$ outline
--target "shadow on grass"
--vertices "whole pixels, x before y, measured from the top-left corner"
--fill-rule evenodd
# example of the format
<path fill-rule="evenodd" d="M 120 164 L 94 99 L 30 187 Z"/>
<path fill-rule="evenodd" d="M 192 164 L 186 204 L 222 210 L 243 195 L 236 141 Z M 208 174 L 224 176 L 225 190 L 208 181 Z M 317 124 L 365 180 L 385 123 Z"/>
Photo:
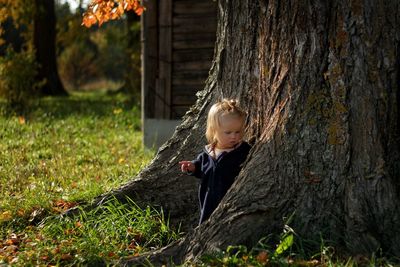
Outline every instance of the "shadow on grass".
<path fill-rule="evenodd" d="M 27 119 L 33 119 L 39 117 L 48 117 L 52 119 L 64 119 L 71 116 L 84 117 L 93 116 L 98 117 L 109 116 L 114 113 L 114 114 L 127 111 L 137 111 L 139 117 L 139 108 L 129 96 L 125 94 L 112 94 L 101 92 L 92 92 L 86 93 L 74 93 L 69 96 L 61 97 L 46 97 L 33 101 L 31 105 L 23 111 L 23 115 L 27 117 Z M 7 111 L 7 105 L 5 101 L 0 101 L 0 110 L 4 111 L 3 115 L 9 115 L 13 116 L 18 114 Z"/>

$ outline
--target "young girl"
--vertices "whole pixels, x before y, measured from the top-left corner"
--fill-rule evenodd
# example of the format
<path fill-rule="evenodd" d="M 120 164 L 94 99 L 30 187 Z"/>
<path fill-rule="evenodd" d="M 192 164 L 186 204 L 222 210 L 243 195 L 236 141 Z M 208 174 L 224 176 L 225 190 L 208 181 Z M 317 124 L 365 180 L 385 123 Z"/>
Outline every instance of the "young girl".
<path fill-rule="evenodd" d="M 194 161 L 183 161 L 179 162 L 182 171 L 201 179 L 201 183 L 199 192 L 200 210 L 200 224 L 209 218 L 211 214 L 216 208 L 230 187 L 233 183 L 235 178 L 239 173 L 241 169 L 241 165 L 245 160 L 250 149 L 250 145 L 242 140 L 244 131 L 244 126 L 246 113 L 238 106 L 237 101 L 224 99 L 212 106 L 208 114 L 207 122 L 206 137 L 209 143 L 198 156 Z"/>

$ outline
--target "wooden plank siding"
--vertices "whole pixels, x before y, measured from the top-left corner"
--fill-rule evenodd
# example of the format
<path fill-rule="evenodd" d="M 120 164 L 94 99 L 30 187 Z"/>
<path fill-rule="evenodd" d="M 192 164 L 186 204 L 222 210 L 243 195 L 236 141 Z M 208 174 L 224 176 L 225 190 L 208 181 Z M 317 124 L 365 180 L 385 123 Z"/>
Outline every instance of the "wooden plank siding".
<path fill-rule="evenodd" d="M 217 16 L 217 7 L 216 2 L 212 1 L 184 0 L 174 0 L 172 8 L 172 57 L 171 82 L 172 86 L 171 97 L 171 119 L 180 119 L 196 100 L 196 92 L 203 89 L 212 62 L 213 56 L 214 46 L 216 38 Z"/>
<path fill-rule="evenodd" d="M 171 85 L 172 57 L 172 10 L 173 0 L 163 0 L 159 2 L 159 49 L 159 75 L 158 79 L 156 83 L 156 93 L 155 114 L 155 118 L 166 119 L 171 119 Z"/>
<path fill-rule="evenodd" d="M 141 17 L 141 26 L 142 30 L 141 32 L 142 74 L 142 122 L 147 118 L 155 118 L 155 113 L 156 83 L 158 75 L 158 10 L 157 1 L 146 1 L 146 10 Z"/>
<path fill-rule="evenodd" d="M 146 10 L 142 17 L 142 111 L 143 121 L 147 118 L 173 120 L 180 119 L 196 100 L 196 92 L 203 89 L 212 63 L 216 35 L 217 19 L 217 3 L 213 1 L 185 0 L 149 0 L 145 2 Z"/>

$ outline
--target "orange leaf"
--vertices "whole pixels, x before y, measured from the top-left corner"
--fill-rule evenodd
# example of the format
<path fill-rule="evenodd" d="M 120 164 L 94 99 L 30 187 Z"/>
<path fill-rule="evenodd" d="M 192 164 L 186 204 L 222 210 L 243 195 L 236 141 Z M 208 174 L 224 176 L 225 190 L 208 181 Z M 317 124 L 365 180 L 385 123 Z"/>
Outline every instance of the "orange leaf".
<path fill-rule="evenodd" d="M 18 209 L 17 214 L 22 217 L 23 216 L 25 215 L 25 210 L 23 209 Z"/>
<path fill-rule="evenodd" d="M 19 116 L 18 119 L 18 120 L 21 125 L 24 124 L 26 123 L 24 122 L 26 122 L 24 117 L 23 116 Z"/>
<path fill-rule="evenodd" d="M 121 15 L 124 13 L 124 8 L 122 4 L 121 3 L 118 7 L 118 14 Z"/>
<path fill-rule="evenodd" d="M 113 20 L 118 18 L 119 17 L 118 13 L 112 13 L 110 17 L 110 19 L 112 19 Z"/>
<path fill-rule="evenodd" d="M 44 261 L 48 261 L 49 260 L 49 256 L 47 255 L 43 255 L 45 256 L 41 256 L 40 259 Z"/>
<path fill-rule="evenodd" d="M 120 18 L 124 13 L 126 11 L 130 10 L 134 10 L 136 14 L 141 15 L 145 9 L 141 4 L 139 0 L 92 0 L 88 7 L 87 11 L 83 15 L 82 25 L 89 27 L 97 22 L 101 27 L 101 24 L 107 21 Z M 88 17 L 93 15 L 97 18 L 94 20 Z"/>
<path fill-rule="evenodd" d="M 96 17 L 93 14 L 85 13 L 83 18 L 82 25 L 84 25 L 86 27 L 90 27 L 96 23 L 97 21 Z"/>
<path fill-rule="evenodd" d="M 257 255 L 256 260 L 259 262 L 265 264 L 268 262 L 268 253 L 266 251 L 262 251 Z"/>
<path fill-rule="evenodd" d="M 64 261 L 71 260 L 73 258 L 72 255 L 68 254 L 62 254 L 60 258 L 62 259 L 60 260 L 66 260 Z"/>
<path fill-rule="evenodd" d="M 52 250 L 52 254 L 55 254 L 53 255 L 58 254 L 59 254 L 61 250 L 60 247 L 56 247 L 56 248 Z"/>
<path fill-rule="evenodd" d="M 108 5 L 106 6 L 110 8 L 114 7 L 115 3 L 112 1 L 108 1 L 106 5 Z"/>
<path fill-rule="evenodd" d="M 145 10 L 143 6 L 140 6 L 138 7 L 134 10 L 137 15 L 141 16 L 144 11 Z"/>
<path fill-rule="evenodd" d="M 77 203 L 75 202 L 69 202 L 62 199 L 58 199 L 53 201 L 53 209 L 60 212 L 65 211 L 73 207 L 77 206 Z"/>
<path fill-rule="evenodd" d="M 137 246 L 137 244 L 133 241 L 128 245 L 128 249 L 131 250 L 135 250 L 135 249 Z"/>
<path fill-rule="evenodd" d="M 71 188 L 77 188 L 77 184 L 74 180 L 71 184 Z"/>
<path fill-rule="evenodd" d="M 9 211 L 5 211 L 1 213 L 0 216 L 0 221 L 8 221 L 12 219 L 12 213 Z"/>

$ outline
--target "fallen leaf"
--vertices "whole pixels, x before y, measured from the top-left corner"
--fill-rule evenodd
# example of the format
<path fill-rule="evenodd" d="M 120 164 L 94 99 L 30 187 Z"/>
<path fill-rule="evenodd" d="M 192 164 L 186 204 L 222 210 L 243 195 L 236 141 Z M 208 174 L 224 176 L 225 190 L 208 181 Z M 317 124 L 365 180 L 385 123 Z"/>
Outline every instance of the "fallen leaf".
<path fill-rule="evenodd" d="M 52 250 L 52 254 L 55 254 L 53 255 L 59 254 L 61 250 L 60 247 L 56 247 L 56 248 Z"/>
<path fill-rule="evenodd" d="M 10 246 L 6 246 L 3 250 L 7 252 L 8 253 L 12 253 L 18 250 L 18 247 L 15 245 L 8 245 Z"/>
<path fill-rule="evenodd" d="M 37 218 L 39 221 L 40 217 L 44 214 L 44 208 L 36 208 L 32 211 L 34 212 L 31 212 L 29 220 L 31 222 L 35 221 Z"/>
<path fill-rule="evenodd" d="M 52 205 L 53 203 L 53 210 L 57 212 L 64 212 L 78 205 L 76 202 L 69 202 L 62 199 L 57 199 L 59 200 L 53 200 Z"/>
<path fill-rule="evenodd" d="M 113 112 L 113 114 L 117 115 L 121 113 L 122 111 L 122 109 L 120 108 L 116 109 L 114 109 Z"/>
<path fill-rule="evenodd" d="M 43 234 L 42 236 L 39 232 L 37 235 L 36 233 L 35 239 L 36 241 L 40 241 L 44 240 Z"/>
<path fill-rule="evenodd" d="M 20 116 L 19 115 L 18 120 L 21 125 L 24 124 L 25 124 L 26 121 L 25 118 L 26 117 Z"/>
<path fill-rule="evenodd" d="M 75 235 L 76 233 L 77 232 L 73 229 L 65 229 L 64 232 L 65 235 Z"/>
<path fill-rule="evenodd" d="M 49 256 L 47 255 L 43 255 L 45 256 L 41 256 L 40 259 L 43 261 L 48 261 L 49 260 Z"/>
<path fill-rule="evenodd" d="M 14 257 L 10 262 L 10 264 L 16 264 L 18 262 L 19 258 L 18 257 Z"/>
<path fill-rule="evenodd" d="M 5 221 L 10 221 L 12 219 L 12 215 L 11 211 L 5 211 L 1 213 L 0 216 L 0 221 L 7 222 Z"/>
<path fill-rule="evenodd" d="M 266 251 L 262 251 L 257 255 L 256 259 L 259 263 L 266 264 L 268 261 L 268 253 Z"/>
<path fill-rule="evenodd" d="M 22 217 L 25 215 L 25 210 L 23 209 L 18 209 L 17 214 Z"/>
<path fill-rule="evenodd" d="M 12 233 L 14 234 L 11 234 L 10 238 L 6 240 L 6 244 L 9 245 L 16 245 L 20 243 L 20 241 L 16 234 Z"/>
<path fill-rule="evenodd" d="M 303 266 L 305 267 L 309 267 L 318 266 L 319 265 L 319 261 L 314 259 L 314 260 L 307 261 L 305 260 L 298 260 L 294 261 L 294 265 L 296 266 L 303 267 Z"/>
<path fill-rule="evenodd" d="M 62 254 L 61 256 L 61 260 L 66 260 L 64 261 L 71 260 L 73 258 L 72 255 L 68 254 Z"/>

